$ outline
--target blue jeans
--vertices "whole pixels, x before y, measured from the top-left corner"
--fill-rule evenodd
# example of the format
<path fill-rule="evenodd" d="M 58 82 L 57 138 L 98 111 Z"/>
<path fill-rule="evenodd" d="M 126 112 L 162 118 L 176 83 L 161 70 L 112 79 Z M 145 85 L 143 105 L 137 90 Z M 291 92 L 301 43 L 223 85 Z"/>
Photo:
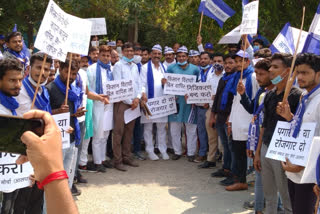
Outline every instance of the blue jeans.
<path fill-rule="evenodd" d="M 232 150 L 232 142 L 229 138 L 227 134 L 227 125 L 224 123 L 216 123 L 216 128 L 222 144 L 224 148 L 223 161 L 223 169 L 231 170 L 231 171 L 233 174 L 237 174 L 235 156 L 234 152 Z"/>
<path fill-rule="evenodd" d="M 142 130 L 141 117 L 139 117 L 135 120 L 135 124 L 133 136 L 133 147 L 134 153 L 140 152 L 141 150 L 141 144 L 142 134 Z"/>
<path fill-rule="evenodd" d="M 264 198 L 263 189 L 262 180 L 260 172 L 255 171 L 255 203 L 255 211 L 259 211 L 262 212 L 264 208 Z"/>
<path fill-rule="evenodd" d="M 199 149 L 199 156 L 205 156 L 207 152 L 208 148 L 208 137 L 206 129 L 206 115 L 207 109 L 202 108 L 198 106 L 197 109 L 197 124 L 198 136 L 200 144 Z"/>

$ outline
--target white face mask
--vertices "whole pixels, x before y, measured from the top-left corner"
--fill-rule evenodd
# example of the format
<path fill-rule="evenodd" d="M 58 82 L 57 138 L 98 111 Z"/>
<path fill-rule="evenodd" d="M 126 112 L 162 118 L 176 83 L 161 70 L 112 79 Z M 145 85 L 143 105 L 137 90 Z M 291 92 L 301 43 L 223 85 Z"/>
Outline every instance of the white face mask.
<path fill-rule="evenodd" d="M 139 64 L 141 61 L 142 57 L 139 55 L 134 55 L 133 61 L 135 64 Z"/>
<path fill-rule="evenodd" d="M 91 41 L 91 45 L 95 47 L 98 47 L 99 45 L 99 41 Z"/>
<path fill-rule="evenodd" d="M 36 87 L 37 87 L 37 82 L 36 82 L 31 78 L 31 74 L 30 76 L 29 74 L 28 79 L 33 86 Z M 47 78 L 45 82 L 40 84 L 40 86 L 45 86 L 47 82 Z"/>

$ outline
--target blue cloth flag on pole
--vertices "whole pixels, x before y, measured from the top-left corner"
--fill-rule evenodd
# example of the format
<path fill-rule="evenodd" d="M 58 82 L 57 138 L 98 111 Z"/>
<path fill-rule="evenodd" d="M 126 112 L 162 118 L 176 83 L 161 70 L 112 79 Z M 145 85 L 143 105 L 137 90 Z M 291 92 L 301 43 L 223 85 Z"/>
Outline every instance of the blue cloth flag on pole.
<path fill-rule="evenodd" d="M 217 21 L 217 22 L 221 28 L 222 28 L 225 21 L 229 18 L 235 14 L 235 11 L 227 5 L 224 1 L 220 0 L 201 0 L 200 5 L 198 9 L 198 12 L 201 13 L 203 12 L 203 14 Z"/>
<path fill-rule="evenodd" d="M 285 24 L 285 25 L 274 41 L 270 47 L 272 54 L 279 52 L 284 53 L 294 54 L 295 50 L 295 48 L 293 36 L 291 27 L 289 22 Z"/>

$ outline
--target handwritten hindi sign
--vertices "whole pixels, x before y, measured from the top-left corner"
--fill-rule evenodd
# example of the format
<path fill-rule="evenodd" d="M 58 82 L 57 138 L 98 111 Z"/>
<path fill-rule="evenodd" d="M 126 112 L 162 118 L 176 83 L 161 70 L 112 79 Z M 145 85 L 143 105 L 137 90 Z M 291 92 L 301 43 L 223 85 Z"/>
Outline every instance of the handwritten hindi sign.
<path fill-rule="evenodd" d="M 64 113 L 60 114 L 52 115 L 59 129 L 60 131 L 61 129 L 62 144 L 62 148 L 65 149 L 70 147 L 70 134 L 66 132 L 70 127 L 70 113 L 68 112 L 69 113 Z"/>
<path fill-rule="evenodd" d="M 198 82 L 196 83 L 188 84 L 187 87 L 187 96 L 188 94 L 187 104 L 209 103 L 213 103 L 212 96 L 212 86 L 210 83 L 202 82 Z"/>
<path fill-rule="evenodd" d="M 0 191 L 6 192 L 10 192 L 14 190 L 26 187 L 31 185 L 31 180 L 29 179 L 30 175 L 34 173 L 31 165 L 30 162 L 25 163 L 21 165 L 17 165 L 16 162 L 17 158 L 21 155 L 16 154 L 6 153 L 0 153 Z"/>
<path fill-rule="evenodd" d="M 106 91 L 109 98 L 110 103 L 113 103 L 125 100 L 130 99 L 134 97 L 133 80 L 129 80 L 122 79 L 124 80 L 118 80 L 108 81 L 106 85 L 103 86 L 105 87 L 104 91 Z"/>
<path fill-rule="evenodd" d="M 70 35 L 68 33 L 68 28 L 70 28 L 70 21 L 69 23 L 70 16 L 66 13 L 56 4 L 55 4 L 53 0 L 50 0 L 43 19 L 39 30 L 37 36 L 34 46 L 38 49 L 46 53 L 51 56 L 60 60 L 61 61 L 65 61 L 68 49 L 64 48 L 68 46 L 68 44 Z"/>
<path fill-rule="evenodd" d="M 167 116 L 173 114 L 177 113 L 177 110 L 175 96 L 169 95 L 167 96 L 163 96 L 155 98 L 149 99 L 147 103 L 147 105 L 152 115 L 150 116 L 149 117 L 150 120 Z"/>
<path fill-rule="evenodd" d="M 293 164 L 305 166 L 308 158 L 310 148 L 314 134 L 316 123 L 303 123 L 300 130 L 299 134 L 297 138 L 293 138 L 291 133 L 290 124 L 291 123 L 279 121 L 278 122 L 273 135 L 267 152 L 266 157 L 269 158 L 281 161 L 285 161 L 286 156 Z"/>
<path fill-rule="evenodd" d="M 258 26 L 258 17 L 259 1 L 254 1 L 250 3 L 249 3 L 244 6 L 243 12 L 242 21 L 240 29 L 240 33 L 241 35 L 248 34 L 257 34 Z"/>
<path fill-rule="evenodd" d="M 107 33 L 107 28 L 105 18 L 89 18 L 86 20 L 90 20 L 92 22 L 91 35 L 106 35 Z"/>
<path fill-rule="evenodd" d="M 196 82 L 196 76 L 194 75 L 187 75 L 177 74 L 165 73 L 164 75 L 167 80 L 167 82 L 164 87 L 164 94 L 171 95 L 180 95 L 184 96 L 187 92 L 187 85 Z"/>
<path fill-rule="evenodd" d="M 68 29 L 69 33 L 69 39 L 68 46 L 67 48 L 68 52 L 86 55 L 88 54 L 89 44 L 90 44 L 91 30 L 92 23 L 88 20 L 79 18 L 71 15 L 69 15 L 70 28 Z"/>

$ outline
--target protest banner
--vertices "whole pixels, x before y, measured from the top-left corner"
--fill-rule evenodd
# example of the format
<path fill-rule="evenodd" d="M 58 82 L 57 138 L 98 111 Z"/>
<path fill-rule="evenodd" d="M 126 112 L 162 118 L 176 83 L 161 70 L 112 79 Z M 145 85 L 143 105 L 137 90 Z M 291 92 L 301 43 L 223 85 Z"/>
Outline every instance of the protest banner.
<path fill-rule="evenodd" d="M 310 149 L 310 153 L 302 176 L 300 184 L 301 183 L 317 183 L 316 174 L 317 161 L 316 161 L 320 153 L 320 139 L 319 135 L 318 137 L 315 136 L 312 141 L 312 143 Z"/>
<path fill-rule="evenodd" d="M 173 114 L 177 113 L 176 101 L 175 96 L 171 95 L 166 95 L 168 96 L 163 96 L 155 98 L 150 99 L 149 98 L 147 103 L 146 103 L 151 113 L 151 115 L 146 121 L 146 123 L 149 119 L 150 121 L 155 119 L 160 118 Z"/>
<path fill-rule="evenodd" d="M 58 127 L 61 132 L 62 144 L 62 148 L 65 149 L 70 147 L 70 134 L 66 132 L 70 127 L 70 113 L 69 112 L 65 113 L 52 115 Z"/>
<path fill-rule="evenodd" d="M 238 26 L 231 31 L 225 35 L 219 40 L 218 44 L 237 44 L 239 41 L 241 37 L 240 30 L 240 25 Z"/>
<path fill-rule="evenodd" d="M 107 28 L 105 18 L 88 18 L 87 20 L 91 21 L 92 23 L 91 31 L 91 35 L 107 35 Z"/>
<path fill-rule="evenodd" d="M 306 41 L 308 34 L 308 32 L 304 31 L 301 32 L 301 37 L 299 43 L 297 51 L 297 54 L 301 53 L 304 47 L 304 45 Z M 299 36 L 300 29 L 292 27 L 291 28 L 292 34 L 293 36 L 294 44 L 297 44 Z"/>
<path fill-rule="evenodd" d="M 209 103 L 209 104 L 213 103 L 212 96 L 213 93 L 212 86 L 210 83 L 202 82 L 198 82 L 196 83 L 188 84 L 187 87 L 187 96 L 188 94 L 187 104 Z"/>
<path fill-rule="evenodd" d="M 140 106 L 138 104 L 138 107 L 137 107 L 133 110 L 130 108 L 124 111 L 124 118 L 125 124 L 127 124 L 133 120 L 134 120 L 139 117 L 141 116 Z"/>
<path fill-rule="evenodd" d="M 134 97 L 133 82 L 132 80 L 128 79 L 121 79 L 123 80 L 118 80 L 108 81 L 106 85 L 104 85 L 105 89 L 103 90 L 107 92 L 106 96 L 107 95 L 109 98 L 109 102 L 112 103 L 113 103 L 125 100 L 130 99 Z"/>
<path fill-rule="evenodd" d="M 184 96 L 186 93 L 187 88 L 187 84 L 195 83 L 196 81 L 196 76 L 194 75 L 187 75 L 177 74 L 165 73 L 164 75 L 167 80 L 167 82 L 164 87 L 164 94 L 171 95 L 180 95 Z"/>
<path fill-rule="evenodd" d="M 66 58 L 67 52 L 68 51 L 66 47 L 68 47 L 69 37 L 70 37 L 68 28 L 71 26 L 69 20 L 70 16 L 66 13 L 52 0 L 50 0 L 43 19 L 38 32 L 34 46 L 38 49 L 57 59 L 64 62 Z"/>
<path fill-rule="evenodd" d="M 19 165 L 16 164 L 16 160 L 21 155 L 17 154 L 5 153 L 0 153 L 0 168 L 1 166 L 0 175 L 0 191 L 6 192 L 10 192 L 14 190 L 19 189 L 30 186 L 31 184 L 31 180 L 29 179 L 30 175 L 34 174 L 32 166 L 31 166 L 30 162 L 26 162 L 26 163 Z"/>
<path fill-rule="evenodd" d="M 292 135 L 290 127 L 290 123 L 281 121 L 278 122 L 273 135 L 267 152 L 266 157 L 269 158 L 285 162 L 286 156 L 290 161 L 292 163 L 301 166 L 305 166 L 307 162 L 308 157 L 310 148 L 315 131 L 316 123 L 303 123 L 300 130 L 299 134 L 297 138 L 292 137 Z"/>
<path fill-rule="evenodd" d="M 242 22 L 240 28 L 240 34 L 242 35 L 257 34 L 258 26 L 258 17 L 259 1 L 254 1 L 244 5 L 243 10 Z"/>

